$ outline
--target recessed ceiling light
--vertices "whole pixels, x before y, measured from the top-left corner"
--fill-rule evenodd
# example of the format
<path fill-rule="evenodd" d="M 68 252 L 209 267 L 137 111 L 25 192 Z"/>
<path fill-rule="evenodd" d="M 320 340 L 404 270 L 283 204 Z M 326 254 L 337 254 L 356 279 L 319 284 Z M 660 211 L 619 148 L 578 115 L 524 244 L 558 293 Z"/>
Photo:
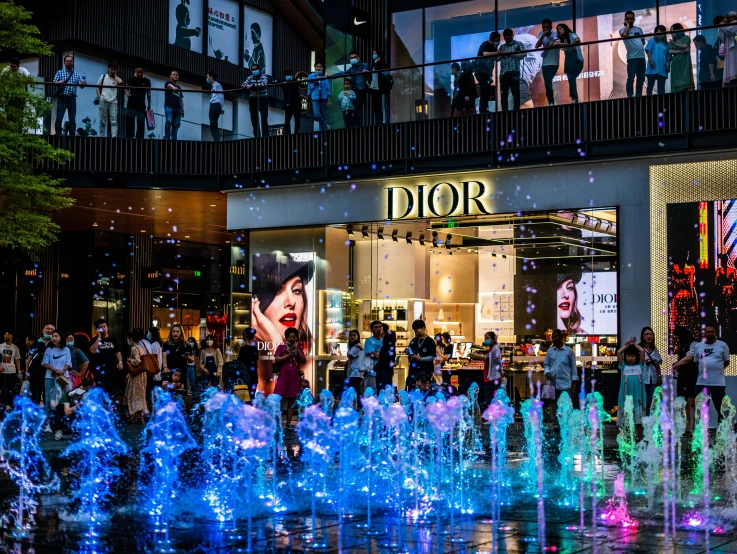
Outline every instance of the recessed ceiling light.
<path fill-rule="evenodd" d="M 93 227 L 97 227 L 98 225 L 96 222 L 92 224 Z"/>
<path fill-rule="evenodd" d="M 189 235 L 185 235 L 184 239 L 185 238 L 190 238 L 190 236 Z"/>
<path fill-rule="evenodd" d="M 210 207 L 216 207 L 216 204 L 211 204 Z"/>
<path fill-rule="evenodd" d="M 142 230 L 139 232 L 144 233 L 147 231 L 145 229 L 140 229 Z"/>

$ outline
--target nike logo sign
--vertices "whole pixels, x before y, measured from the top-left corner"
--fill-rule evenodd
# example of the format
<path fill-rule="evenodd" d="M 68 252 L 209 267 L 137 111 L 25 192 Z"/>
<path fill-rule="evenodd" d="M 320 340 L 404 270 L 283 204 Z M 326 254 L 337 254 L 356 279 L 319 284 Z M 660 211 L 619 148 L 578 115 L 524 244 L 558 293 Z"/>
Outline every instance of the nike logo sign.
<path fill-rule="evenodd" d="M 64 355 L 65 354 L 60 354 L 62 355 L 56 356 L 54 354 L 53 359 L 59 359 L 63 357 Z"/>
<path fill-rule="evenodd" d="M 354 25 L 356 26 L 361 25 L 367 23 L 367 21 L 358 21 L 358 19 L 354 17 Z"/>

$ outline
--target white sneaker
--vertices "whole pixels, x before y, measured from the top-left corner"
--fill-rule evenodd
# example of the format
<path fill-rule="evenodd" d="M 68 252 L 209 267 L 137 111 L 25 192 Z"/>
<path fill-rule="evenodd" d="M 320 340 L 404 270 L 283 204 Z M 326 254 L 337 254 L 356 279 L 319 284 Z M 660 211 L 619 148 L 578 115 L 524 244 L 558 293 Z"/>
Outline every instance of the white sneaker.
<path fill-rule="evenodd" d="M 55 432 L 54 439 L 58 441 L 63 439 L 63 434 L 61 430 L 59 430 Z"/>
<path fill-rule="evenodd" d="M 44 432 L 48 433 L 52 433 L 53 432 L 50 426 L 50 423 L 47 423 L 46 428 L 45 426 Z"/>

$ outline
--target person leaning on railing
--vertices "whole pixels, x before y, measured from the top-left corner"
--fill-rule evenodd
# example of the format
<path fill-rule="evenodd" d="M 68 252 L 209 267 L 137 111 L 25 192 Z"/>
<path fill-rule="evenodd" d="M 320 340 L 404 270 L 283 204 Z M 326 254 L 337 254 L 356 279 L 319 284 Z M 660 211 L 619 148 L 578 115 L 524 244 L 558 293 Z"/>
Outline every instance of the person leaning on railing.
<path fill-rule="evenodd" d="M 308 77 L 308 86 L 307 93 L 312 106 L 314 120 L 319 123 L 319 130 L 323 131 L 330 128 L 326 120 L 327 111 L 330 107 L 330 84 L 328 80 L 324 78 L 322 62 L 318 61 L 314 65 L 315 70 Z"/>
<path fill-rule="evenodd" d="M 268 79 L 266 75 L 262 73 L 260 65 L 254 62 L 251 66 L 251 74 L 241 86 L 247 90 L 250 94 L 249 99 L 249 107 L 254 139 L 264 136 L 268 136 Z M 259 114 L 261 126 L 259 129 Z"/>
<path fill-rule="evenodd" d="M 493 57 L 496 53 L 499 45 L 501 36 L 495 31 L 490 33 L 489 40 L 482 42 L 477 53 L 478 58 L 474 61 L 474 70 L 476 79 L 479 84 L 480 94 L 479 113 L 489 113 L 489 101 L 494 95 L 493 76 L 495 63 Z"/>

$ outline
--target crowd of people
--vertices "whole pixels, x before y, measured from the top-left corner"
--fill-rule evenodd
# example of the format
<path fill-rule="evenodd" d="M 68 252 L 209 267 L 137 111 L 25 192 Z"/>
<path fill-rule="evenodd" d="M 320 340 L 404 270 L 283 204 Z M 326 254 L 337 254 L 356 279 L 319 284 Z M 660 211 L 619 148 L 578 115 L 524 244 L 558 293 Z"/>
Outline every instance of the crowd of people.
<path fill-rule="evenodd" d="M 625 88 L 628 98 L 663 93 L 669 78 L 671 92 L 722 87 L 737 85 L 737 11 L 714 18 L 713 24 L 720 26 L 716 42 L 710 45 L 702 33 L 691 39 L 681 23 L 674 23 L 669 30 L 662 24 L 647 32 L 655 35 L 645 39 L 646 31 L 636 25 L 635 12 L 627 11 L 618 34 L 625 41 L 627 78 Z M 478 47 L 477 59 L 450 63 L 452 80 L 451 115 L 458 116 L 476 113 L 477 99 L 480 113 L 489 113 L 489 103 L 495 96 L 494 75 L 498 73 L 501 110 L 518 109 L 531 98 L 528 81 L 521 78 L 521 64 L 530 48 L 518 40 L 513 29 L 507 28 L 501 34 L 495 31 Z M 381 49 L 373 49 L 370 63 L 363 61 L 357 51 L 351 51 L 349 64 L 345 70 L 328 75 L 322 61 L 317 61 L 307 79 L 306 94 L 314 120 L 321 130 L 331 129 L 327 112 L 331 106 L 332 80 L 327 77 L 344 77 L 338 99 L 345 128 L 389 122 L 385 112 L 387 98 L 394 85 L 394 78 Z M 96 89 L 95 103 L 99 108 L 99 135 L 117 137 L 119 130 L 119 89 L 126 98 L 125 118 L 128 137 L 144 138 L 145 130 L 156 127 L 151 105 L 151 82 L 142 67 L 136 67 L 133 75 L 125 83 L 117 76 L 118 64 L 110 61 L 107 72 L 92 82 Z M 581 47 L 581 38 L 565 23 L 554 24 L 548 17 L 541 22 L 542 28 L 532 49 L 542 52 L 542 73 L 548 105 L 560 103 L 553 86 L 563 55 L 563 70 L 571 103 L 579 102 L 578 79 L 584 69 L 585 57 Z M 269 86 L 277 84 L 283 88 L 284 134 L 299 133 L 303 111 L 301 90 L 293 70 L 287 69 L 282 76 L 269 76 L 258 59 L 253 57 L 248 76 L 240 86 L 247 95 L 254 138 L 269 136 Z M 86 73 L 75 70 L 73 56 L 67 55 L 54 77 L 56 105 L 55 132 L 81 135 L 98 134 L 96 130 L 76 126 L 77 90 L 88 85 Z M 176 140 L 185 110 L 185 101 L 178 70 L 171 70 L 165 83 L 165 140 Z M 220 118 L 224 114 L 225 96 L 216 72 L 210 70 L 203 79 L 210 92 L 208 117 L 213 142 L 221 141 Z M 700 56 L 697 80 L 693 74 L 691 52 L 692 41 Z M 14 58 L 10 70 L 27 72 Z M 369 106 L 370 117 L 364 122 L 364 106 Z M 62 123 L 66 113 L 69 121 Z"/>
<path fill-rule="evenodd" d="M 121 415 L 131 424 L 144 424 L 151 415 L 153 390 L 158 386 L 168 390 L 189 407 L 198 402 L 203 391 L 212 386 L 222 387 L 223 369 L 233 356 L 229 349 L 223 351 L 212 333 L 200 341 L 192 337 L 187 340 L 182 325 L 175 323 L 169 329 L 169 337 L 163 341 L 157 327 L 132 329 L 126 336 L 126 346 L 121 345 L 109 332 L 108 324 L 103 318 L 95 322 L 95 334 L 90 340 L 85 333 L 62 333 L 51 323 L 43 325 L 41 337 L 26 336 L 23 348 L 16 343 L 12 332 L 5 332 L 2 354 L 2 406 L 7 410 L 12 410 L 14 395 L 26 394 L 36 403 L 45 408 L 50 416 L 47 431 L 54 431 L 57 441 L 69 435 L 76 408 L 83 402 L 86 392 L 93 387 L 102 387 L 113 400 Z M 240 376 L 247 384 L 256 374 L 257 355 L 249 364 L 250 373 Z M 256 377 L 252 389 L 255 393 Z"/>
<path fill-rule="evenodd" d="M 58 441 L 70 435 L 76 412 L 91 387 L 103 387 L 130 424 L 144 424 L 150 416 L 154 388 L 161 387 L 178 397 L 186 408 L 192 408 L 210 386 L 232 392 L 238 383 L 247 385 L 250 393 L 244 400 L 253 399 L 259 386 L 259 355 L 253 327 L 246 330 L 232 351 L 209 333 L 201 342 L 192 337 L 186 339 L 182 325 L 174 323 L 164 341 L 157 327 L 130 330 L 124 348 L 110 334 L 106 320 L 95 321 L 96 334 L 89 340 L 84 333 L 61 333 L 51 322 L 43 326 L 41 337 L 25 336 L 25 347 L 19 347 L 12 332 L 6 332 L 1 348 L 2 406 L 11 411 L 15 394 L 26 394 L 50 413 L 47 429 Z M 673 334 L 674 376 L 677 380 L 675 394 L 687 400 L 687 433 L 694 433 L 695 396 L 705 389 L 719 414 L 725 393 L 724 369 L 729 365 L 729 347 L 717 337 L 717 326 L 707 322 L 703 327 L 703 340 L 697 341 L 686 327 L 677 327 Z M 621 378 L 617 405 L 622 415 L 627 397 L 632 397 L 632 422 L 640 432 L 643 416 L 649 416 L 655 390 L 662 382 L 662 357 L 656 346 L 654 330 L 646 325 L 638 338 L 632 337 L 616 352 Z M 376 393 L 393 384 L 397 358 L 396 333 L 379 320 L 370 323 L 371 336 L 362 341 L 356 329 L 349 332 L 343 391 L 353 388 L 360 397 L 370 388 Z M 443 368 L 453 351 L 452 335 L 445 333 L 430 337 L 423 319 L 411 323 L 415 335 L 404 352 L 410 360 L 404 390 L 420 389 L 424 398 L 439 395 L 449 397 L 459 393 L 451 381 L 451 372 Z M 552 415 L 561 395 L 566 392 L 576 408 L 584 381 L 573 349 L 566 344 L 567 330 L 546 328 L 539 349 L 544 356 L 543 371 L 550 394 L 542 394 Z M 273 357 L 274 391 L 284 402 L 286 428 L 292 428 L 298 398 L 308 385 L 302 369 L 306 359 L 297 328 L 288 327 Z M 484 394 L 488 400 L 498 388 L 506 386 L 506 377 L 496 333 L 486 332 L 482 346 L 469 356 L 484 361 Z"/>

